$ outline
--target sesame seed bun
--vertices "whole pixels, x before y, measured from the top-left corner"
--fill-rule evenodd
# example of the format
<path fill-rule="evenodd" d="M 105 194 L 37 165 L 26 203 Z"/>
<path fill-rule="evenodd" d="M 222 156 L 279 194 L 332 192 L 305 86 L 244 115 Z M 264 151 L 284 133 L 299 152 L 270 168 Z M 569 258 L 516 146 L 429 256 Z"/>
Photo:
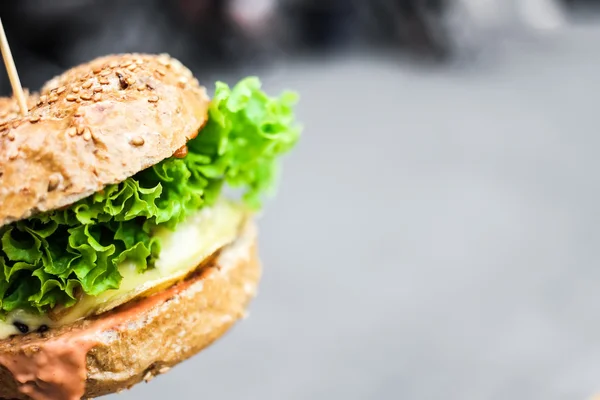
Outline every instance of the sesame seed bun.
<path fill-rule="evenodd" d="M 6 361 L 14 358 L 13 368 L 27 372 L 30 364 L 34 368 L 46 366 L 46 370 L 53 374 L 50 379 L 61 379 L 67 385 L 77 382 L 77 374 L 60 376 L 60 372 L 71 366 L 73 353 L 60 353 L 60 357 L 48 359 L 54 349 L 74 351 L 81 345 L 85 348 L 81 361 L 84 365 L 85 393 L 82 398 L 92 398 L 124 390 L 142 381 L 148 381 L 157 375 L 167 372 L 170 368 L 192 356 L 219 338 L 239 319 L 244 316 L 246 306 L 254 296 L 260 275 L 260 267 L 256 246 L 256 233 L 254 225 L 249 225 L 233 244 L 226 247 L 194 276 L 162 293 L 156 294 L 137 303 L 126 304 L 108 313 L 43 333 L 33 333 L 0 341 L 0 353 Z M 0 365 L 0 398 L 17 399 L 21 400 L 71 398 L 55 387 L 41 381 L 28 384 L 36 388 L 30 397 L 18 380 L 29 379 L 33 376 L 26 373 L 16 377 L 10 369 Z M 94 346 L 85 347 L 85 341 L 78 341 L 81 337 L 93 340 Z M 70 347 L 63 344 L 70 343 Z"/>
<path fill-rule="evenodd" d="M 102 189 L 106 185 L 119 182 L 171 156 L 191 138 L 195 136 L 206 121 L 209 101 L 205 91 L 181 63 L 165 55 L 124 54 L 103 57 L 74 68 L 48 82 L 39 93 L 29 96 L 30 113 L 25 117 L 16 115 L 16 102 L 12 99 L 0 99 L 0 206 L 0 226 L 28 217 L 34 214 L 67 206 Z"/>

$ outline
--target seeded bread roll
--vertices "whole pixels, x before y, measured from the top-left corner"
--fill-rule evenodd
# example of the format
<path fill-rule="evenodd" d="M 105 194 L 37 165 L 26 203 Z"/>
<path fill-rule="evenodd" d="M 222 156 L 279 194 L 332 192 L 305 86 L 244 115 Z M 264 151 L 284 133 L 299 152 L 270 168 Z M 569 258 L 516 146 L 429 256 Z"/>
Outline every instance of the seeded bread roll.
<path fill-rule="evenodd" d="M 72 69 L 53 79 L 44 86 L 37 102 L 26 117 L 18 116 L 0 123 L 0 226 L 35 214 L 69 205 L 100 190 L 106 185 L 120 182 L 172 155 L 196 135 L 207 119 L 209 100 L 205 91 L 181 63 L 165 55 L 124 54 L 103 57 Z M 3 112 L 14 114 L 13 100 L 3 99 L 0 103 L 0 117 Z M 12 108 L 3 108 L 4 104 Z"/>
<path fill-rule="evenodd" d="M 253 225 L 247 228 L 233 244 L 228 246 L 194 277 L 167 290 L 136 303 L 130 303 L 95 318 L 88 318 L 72 325 L 41 333 L 31 333 L 25 336 L 17 336 L 0 342 L 0 398 L 27 400 L 72 399 L 78 388 L 68 386 L 86 383 L 79 393 L 85 393 L 83 398 L 93 398 L 127 389 L 143 380 L 147 381 L 200 351 L 224 334 L 244 313 L 245 308 L 255 293 L 260 274 L 260 267 L 257 254 L 255 229 Z"/>

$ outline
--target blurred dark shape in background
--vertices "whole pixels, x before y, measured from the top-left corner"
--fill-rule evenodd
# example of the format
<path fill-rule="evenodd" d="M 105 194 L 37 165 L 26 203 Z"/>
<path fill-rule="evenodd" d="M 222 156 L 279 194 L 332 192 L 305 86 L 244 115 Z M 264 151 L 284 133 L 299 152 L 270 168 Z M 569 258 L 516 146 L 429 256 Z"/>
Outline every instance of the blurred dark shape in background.
<path fill-rule="evenodd" d="M 120 52 L 167 52 L 181 60 L 198 74 L 210 74 L 225 69 L 248 68 L 284 58 L 310 54 L 330 55 L 334 52 L 361 47 L 379 51 L 391 51 L 436 61 L 444 61 L 461 53 L 487 46 L 495 36 L 517 31 L 527 34 L 555 29 L 563 24 L 568 8 L 593 0 L 272 0 L 20 0 L 0 2 L 0 11 L 24 86 L 36 89 L 50 77 L 72 66 L 104 54 Z M 6 77 L 1 76 L 0 89 L 5 94 L 10 92 Z"/>

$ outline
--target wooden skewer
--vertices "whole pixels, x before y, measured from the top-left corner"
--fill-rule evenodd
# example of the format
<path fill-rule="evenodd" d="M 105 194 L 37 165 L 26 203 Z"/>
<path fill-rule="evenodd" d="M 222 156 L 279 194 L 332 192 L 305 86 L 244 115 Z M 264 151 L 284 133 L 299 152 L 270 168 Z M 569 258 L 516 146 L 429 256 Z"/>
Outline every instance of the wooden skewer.
<path fill-rule="evenodd" d="M 0 20 L 0 47 L 13 92 L 17 100 L 21 113 L 23 116 L 27 115 L 28 111 L 26 100 L 20 81 L 18 74 L 7 39 L 1 19 Z"/>

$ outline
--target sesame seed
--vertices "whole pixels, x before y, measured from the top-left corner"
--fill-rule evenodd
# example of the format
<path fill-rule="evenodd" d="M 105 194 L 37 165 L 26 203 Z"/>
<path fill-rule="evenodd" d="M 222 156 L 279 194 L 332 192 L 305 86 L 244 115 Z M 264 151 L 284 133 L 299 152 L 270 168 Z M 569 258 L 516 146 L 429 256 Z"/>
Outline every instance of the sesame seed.
<path fill-rule="evenodd" d="M 69 136 L 74 137 L 77 133 L 77 128 L 74 126 L 72 126 L 68 128 L 67 132 Z"/>
<path fill-rule="evenodd" d="M 159 98 L 159 97 L 155 95 L 148 97 L 148 102 L 149 102 L 153 103 L 158 102 Z"/>
<path fill-rule="evenodd" d="M 62 87 L 59 87 L 56 91 L 57 94 L 61 94 L 61 93 L 65 92 L 66 88 L 65 86 L 60 86 Z"/>
<path fill-rule="evenodd" d="M 100 84 L 105 85 L 109 84 L 111 82 L 105 77 L 101 77 L 98 81 Z"/>
<path fill-rule="evenodd" d="M 84 140 L 89 141 L 92 137 L 92 136 L 91 132 L 89 128 L 86 128 L 85 132 L 83 136 Z"/>
<path fill-rule="evenodd" d="M 146 87 L 144 84 L 140 84 L 142 85 L 137 86 L 137 90 L 139 91 L 143 91 Z"/>
<path fill-rule="evenodd" d="M 103 91 L 103 87 L 101 86 L 97 86 L 93 88 L 93 92 L 96 93 L 101 92 Z"/>
<path fill-rule="evenodd" d="M 135 62 L 138 65 L 142 65 L 144 64 L 144 60 L 140 59 L 136 59 Z"/>
<path fill-rule="evenodd" d="M 93 81 L 91 80 L 86 81 L 83 85 L 82 83 L 82 88 L 87 89 L 88 89 L 93 85 Z"/>
<path fill-rule="evenodd" d="M 83 100 L 91 100 L 92 96 L 90 93 L 86 92 L 85 92 L 81 94 L 80 97 Z"/>
<path fill-rule="evenodd" d="M 14 121 L 12 125 L 12 126 L 14 129 L 18 128 L 22 121 L 20 120 L 16 120 L 18 121 Z"/>
<path fill-rule="evenodd" d="M 180 69 L 184 68 L 182 63 L 178 60 L 174 60 L 176 59 L 172 60 L 172 64 L 179 70 L 182 70 Z"/>
<path fill-rule="evenodd" d="M 0 114 L 0 118 L 4 118 L 8 115 L 8 111 L 4 110 L 6 111 L 2 111 Z"/>
<path fill-rule="evenodd" d="M 101 100 L 102 100 L 102 94 L 100 93 L 95 93 L 92 98 L 93 100 L 93 101 L 97 102 Z"/>
<path fill-rule="evenodd" d="M 83 116 L 83 111 L 79 109 L 77 109 L 74 114 L 75 117 L 79 117 Z"/>
<path fill-rule="evenodd" d="M 128 77 L 127 79 L 126 77 L 126 81 L 128 85 L 132 85 L 136 83 L 136 80 L 133 78 L 132 77 Z"/>
<path fill-rule="evenodd" d="M 179 86 L 183 88 L 188 83 L 188 79 L 185 77 L 180 77 L 178 80 L 178 82 Z"/>
<path fill-rule="evenodd" d="M 11 153 L 9 156 L 9 159 L 12 160 L 16 159 L 18 156 L 18 152 L 13 152 L 15 153 Z"/>
<path fill-rule="evenodd" d="M 170 369 L 170 367 L 163 367 L 161 368 L 160 368 L 158 372 L 160 373 L 158 374 L 163 374 L 167 373 Z"/>
<path fill-rule="evenodd" d="M 130 65 L 128 68 L 127 66 L 127 70 L 131 71 L 132 73 L 138 66 L 134 64 Z"/>
<path fill-rule="evenodd" d="M 142 137 L 138 136 L 135 137 L 130 140 L 130 144 L 131 144 L 135 146 L 140 146 L 144 145 L 145 141 Z"/>
<path fill-rule="evenodd" d="M 160 69 L 156 69 L 155 72 L 162 76 L 165 76 L 165 72 L 164 71 Z"/>
<path fill-rule="evenodd" d="M 170 65 L 170 60 L 169 62 L 168 58 L 162 58 L 162 57 L 158 59 L 159 64 L 163 65 L 161 66 L 166 66 Z"/>
<path fill-rule="evenodd" d="M 99 74 L 103 70 L 102 66 L 97 66 L 99 67 L 96 67 L 91 71 L 95 74 Z"/>
<path fill-rule="evenodd" d="M 111 74 L 111 70 L 109 69 L 104 69 L 100 74 L 100 76 L 109 76 L 107 75 Z"/>
<path fill-rule="evenodd" d="M 62 179 L 62 176 L 59 174 L 52 174 L 49 178 L 48 187 L 48 191 L 52 191 L 58 188 L 59 185 Z"/>
<path fill-rule="evenodd" d="M 14 132 L 10 131 L 9 131 L 7 135 L 7 136 L 10 141 L 14 141 L 15 140 L 15 136 Z"/>
<path fill-rule="evenodd" d="M 74 86 L 76 87 L 72 87 L 71 91 L 74 93 L 79 93 L 80 91 L 80 87 Z"/>
<path fill-rule="evenodd" d="M 53 94 L 48 98 L 48 102 L 51 103 L 55 102 L 59 99 L 58 98 L 55 94 Z"/>
<path fill-rule="evenodd" d="M 31 123 L 36 123 L 40 120 L 40 116 L 38 115 L 32 114 L 34 115 L 31 115 L 29 119 Z"/>
<path fill-rule="evenodd" d="M 82 135 L 84 133 L 85 127 L 80 125 L 81 126 L 77 126 L 76 131 L 77 135 Z"/>
<path fill-rule="evenodd" d="M 113 68 L 113 69 L 117 67 L 119 65 L 117 61 L 114 60 L 109 63 L 109 68 Z"/>
<path fill-rule="evenodd" d="M 143 379 L 146 383 L 150 382 L 154 377 L 151 371 L 149 371 L 144 375 Z"/>
<path fill-rule="evenodd" d="M 129 66 L 134 62 L 130 60 L 127 60 L 120 64 L 121 67 L 125 68 Z"/>
<path fill-rule="evenodd" d="M 76 100 L 77 98 L 77 96 L 73 94 L 69 94 L 66 96 L 66 100 L 71 102 Z"/>

